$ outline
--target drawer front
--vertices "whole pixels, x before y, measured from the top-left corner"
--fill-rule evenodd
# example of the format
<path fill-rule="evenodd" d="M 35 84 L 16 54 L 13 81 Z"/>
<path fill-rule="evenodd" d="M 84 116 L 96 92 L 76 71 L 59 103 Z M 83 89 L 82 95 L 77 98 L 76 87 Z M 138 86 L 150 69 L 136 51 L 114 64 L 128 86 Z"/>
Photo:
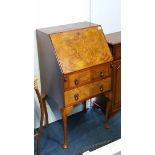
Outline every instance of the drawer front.
<path fill-rule="evenodd" d="M 108 64 L 105 64 L 99 67 L 94 68 L 91 73 L 91 76 L 92 80 L 96 80 L 105 78 L 109 76 L 111 76 L 111 70 L 112 72 L 111 67 L 111 63 L 106 63 Z"/>
<path fill-rule="evenodd" d="M 71 90 L 64 92 L 65 100 L 65 106 L 74 105 L 72 104 L 77 103 L 83 100 L 96 96 L 98 94 L 111 90 L 111 77 L 107 77 L 109 78 L 106 78 L 96 82 L 94 82 L 90 84 L 85 85 Z"/>
<path fill-rule="evenodd" d="M 100 80 L 109 76 L 111 76 L 111 70 L 110 63 L 105 63 L 107 64 L 103 64 L 89 69 L 79 71 L 72 74 L 70 74 L 65 76 L 65 91 L 76 88 L 77 87 L 90 83 L 97 80 Z"/>
<path fill-rule="evenodd" d="M 120 45 L 115 45 L 113 49 L 114 51 L 113 50 L 114 60 L 121 59 L 121 45 L 119 44 Z"/>

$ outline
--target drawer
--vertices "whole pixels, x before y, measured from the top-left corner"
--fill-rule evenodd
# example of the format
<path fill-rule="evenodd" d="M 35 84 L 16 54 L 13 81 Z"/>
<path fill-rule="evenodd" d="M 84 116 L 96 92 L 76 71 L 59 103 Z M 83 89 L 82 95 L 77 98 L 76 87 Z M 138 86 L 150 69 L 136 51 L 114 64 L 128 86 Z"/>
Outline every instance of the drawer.
<path fill-rule="evenodd" d="M 113 54 L 114 60 L 121 59 L 121 45 L 119 43 L 117 46 L 116 44 L 113 48 Z"/>
<path fill-rule="evenodd" d="M 98 65 L 98 66 L 83 70 L 76 72 L 71 74 L 65 75 L 65 85 L 64 83 L 65 87 L 65 91 L 81 86 L 95 81 L 98 80 L 100 80 L 109 76 L 111 76 L 111 70 L 110 63 L 105 63 L 107 64 Z"/>
<path fill-rule="evenodd" d="M 85 85 L 71 90 L 64 92 L 65 102 L 65 106 L 73 105 L 74 104 L 87 99 L 95 96 L 101 93 L 111 90 L 111 77 L 109 77 L 104 79 L 103 79 L 99 81 L 94 82 L 90 84 Z"/>
<path fill-rule="evenodd" d="M 96 67 L 92 69 L 91 76 L 92 80 L 96 80 L 105 78 L 109 76 L 111 76 L 111 63 L 107 63 L 101 66 L 97 67 Z"/>

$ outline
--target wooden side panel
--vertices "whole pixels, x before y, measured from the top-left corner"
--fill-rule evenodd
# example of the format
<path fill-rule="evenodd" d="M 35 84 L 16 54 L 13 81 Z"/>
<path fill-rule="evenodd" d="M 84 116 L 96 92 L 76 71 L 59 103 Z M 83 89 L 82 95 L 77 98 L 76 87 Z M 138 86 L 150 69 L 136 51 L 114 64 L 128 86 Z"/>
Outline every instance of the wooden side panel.
<path fill-rule="evenodd" d="M 113 94 L 113 98 L 112 111 L 118 111 L 116 110 L 120 109 L 121 105 L 121 62 L 122 61 L 118 60 L 114 62 L 113 67 L 113 84 L 112 88 Z"/>
<path fill-rule="evenodd" d="M 65 106 L 69 106 L 79 102 L 85 99 L 92 97 L 94 97 L 94 96 L 107 91 L 111 90 L 111 77 L 104 79 L 100 81 L 95 82 L 90 84 L 85 85 L 65 92 Z"/>
<path fill-rule="evenodd" d="M 64 97 L 63 93 L 64 89 L 63 84 L 63 76 L 53 51 L 53 49 L 49 35 L 48 35 L 37 30 L 36 32 L 37 38 L 37 42 L 39 61 L 40 70 L 41 84 L 41 90 L 42 94 L 50 96 L 61 108 L 64 104 Z"/>
<path fill-rule="evenodd" d="M 102 30 L 101 26 L 97 26 L 99 27 L 91 27 L 82 29 L 74 30 L 60 33 L 50 34 L 56 54 L 60 63 L 64 74 L 69 73 L 93 66 L 111 61 L 112 61 L 112 56 L 110 51 L 106 40 Z"/>
<path fill-rule="evenodd" d="M 113 54 L 114 56 L 113 55 L 114 59 L 115 60 L 121 59 L 121 44 L 117 44 L 119 45 L 115 45 L 113 50 Z"/>
<path fill-rule="evenodd" d="M 118 32 L 114 33 L 106 35 L 106 38 L 110 48 L 112 54 L 114 59 L 113 63 L 112 76 L 112 105 L 111 109 L 110 116 L 114 116 L 112 115 L 119 110 L 120 110 L 121 106 L 121 32 Z"/>

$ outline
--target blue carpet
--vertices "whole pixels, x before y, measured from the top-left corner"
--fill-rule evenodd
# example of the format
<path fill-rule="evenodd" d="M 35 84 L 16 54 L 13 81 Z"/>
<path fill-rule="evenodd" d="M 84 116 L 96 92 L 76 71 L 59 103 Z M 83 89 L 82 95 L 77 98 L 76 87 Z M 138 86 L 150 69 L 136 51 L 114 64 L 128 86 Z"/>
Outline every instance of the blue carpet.
<path fill-rule="evenodd" d="M 94 109 L 90 109 L 86 112 L 80 112 L 76 114 L 72 115 L 68 117 L 68 149 L 63 150 L 63 127 L 62 120 L 60 120 L 56 122 L 50 124 L 48 128 L 44 128 L 43 131 L 41 138 L 41 155 L 76 155 L 80 152 L 82 152 L 87 149 L 96 144 L 100 144 L 106 141 L 114 141 L 121 138 L 121 112 L 119 112 L 109 120 L 109 123 L 111 128 L 106 130 L 103 126 L 103 119 L 104 121 L 103 113 L 98 109 L 92 110 Z M 36 138 L 35 136 L 34 143 L 34 149 L 35 153 L 34 154 L 36 155 L 37 148 L 36 143 Z"/>

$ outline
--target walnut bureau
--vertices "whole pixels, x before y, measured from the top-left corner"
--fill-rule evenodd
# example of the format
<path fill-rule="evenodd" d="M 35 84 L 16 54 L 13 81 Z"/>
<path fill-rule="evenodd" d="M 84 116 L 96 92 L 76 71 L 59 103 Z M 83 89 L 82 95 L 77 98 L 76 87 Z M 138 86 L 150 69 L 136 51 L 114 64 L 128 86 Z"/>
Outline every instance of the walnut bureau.
<path fill-rule="evenodd" d="M 41 85 L 41 93 L 44 95 L 50 96 L 59 107 L 61 109 L 63 121 L 64 129 L 64 148 L 67 148 L 67 118 L 68 114 L 72 111 L 74 105 L 81 103 L 81 102 L 105 92 L 111 91 L 111 76 L 112 72 L 111 65 L 113 58 L 108 45 L 101 26 L 99 25 L 87 22 L 78 23 L 47 28 L 38 29 L 36 32 L 37 38 L 38 51 L 40 71 Z"/>

